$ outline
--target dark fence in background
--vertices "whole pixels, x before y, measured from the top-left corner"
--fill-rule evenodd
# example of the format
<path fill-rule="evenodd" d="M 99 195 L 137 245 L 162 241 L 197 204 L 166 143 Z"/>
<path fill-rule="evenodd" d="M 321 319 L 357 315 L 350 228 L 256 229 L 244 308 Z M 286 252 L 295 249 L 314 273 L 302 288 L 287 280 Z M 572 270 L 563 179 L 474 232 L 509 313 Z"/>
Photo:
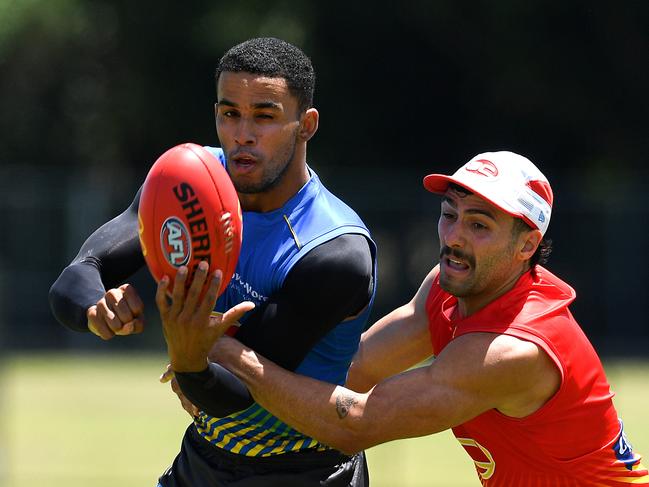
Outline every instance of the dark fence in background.
<path fill-rule="evenodd" d="M 124 185 L 133 189 L 120 191 L 119 204 L 112 204 L 111 193 L 99 181 L 85 181 L 52 171 L 40 171 L 8 166 L 1 171 L 2 191 L 0 218 L 6 228 L 2 240 L 2 255 L 23 256 L 18 259 L 2 259 L 0 269 L 1 302 L 0 309 L 5 345 L 14 350 L 87 348 L 109 350 L 165 350 L 153 298 L 154 284 L 145 268 L 132 279 L 146 301 L 147 328 L 144 334 L 105 342 L 92 335 L 72 332 L 59 325 L 51 316 L 47 302 L 47 291 L 60 270 L 74 255 L 89 232 L 127 205 L 136 188 L 130 181 Z M 628 208 L 610 208 L 605 202 L 589 208 L 580 207 L 559 195 L 549 233 L 554 241 L 554 251 L 548 267 L 575 287 L 579 296 L 571 309 L 600 352 L 610 356 L 642 356 L 649 350 L 649 243 L 649 226 L 639 223 L 649 220 L 649 208 L 638 203 Z M 420 171 L 387 169 L 367 171 L 331 166 L 318 166 L 317 170 L 330 187 L 356 209 L 370 227 L 379 246 L 379 291 L 373 315 L 375 319 L 410 299 L 426 274 L 436 262 L 439 250 L 436 231 L 439 199 L 422 188 Z M 22 185 L 9 183 L 14 179 L 31 182 Z"/>
<path fill-rule="evenodd" d="M 214 85 L 212 74 L 217 61 L 228 47 L 253 36 L 273 35 L 298 44 L 311 56 L 318 75 L 315 102 L 321 113 L 320 130 L 309 146 L 309 159 L 329 187 L 352 205 L 368 223 L 379 244 L 380 282 L 374 318 L 407 300 L 437 257 L 437 199 L 421 188 L 421 177 L 427 173 L 451 171 L 473 155 L 484 150 L 511 149 L 532 158 L 549 178 L 555 193 L 555 208 L 549 233 L 556 245 L 549 267 L 575 287 L 579 296 L 571 309 L 601 353 L 612 355 L 646 355 L 649 348 L 649 156 L 647 150 L 649 114 L 649 2 L 576 1 L 550 4 L 544 1 L 403 2 L 395 9 L 392 2 L 300 2 L 249 0 L 234 2 L 170 2 L 107 0 L 35 1 L 14 3 L 3 10 L 0 28 L 0 260 L 0 343 L 12 350 L 87 348 L 108 349 L 163 349 L 161 333 L 149 298 L 148 329 L 143 335 L 104 342 L 91 336 L 69 332 L 52 320 L 47 303 L 47 289 L 92 230 L 127 206 L 151 163 L 168 147 L 187 141 L 216 145 L 213 119 Z M 153 297 L 153 285 L 145 270 L 134 278 L 143 295 Z"/>

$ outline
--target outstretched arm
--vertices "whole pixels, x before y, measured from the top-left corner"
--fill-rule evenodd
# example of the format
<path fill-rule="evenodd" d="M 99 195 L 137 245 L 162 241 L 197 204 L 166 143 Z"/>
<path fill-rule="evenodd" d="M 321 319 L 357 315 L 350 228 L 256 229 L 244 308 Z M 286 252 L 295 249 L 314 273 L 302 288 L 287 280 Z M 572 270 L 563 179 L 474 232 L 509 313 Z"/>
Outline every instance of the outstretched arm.
<path fill-rule="evenodd" d="M 144 265 L 138 235 L 138 219 L 137 214 L 141 188 L 129 207 L 122 213 L 96 230 L 83 244 L 77 256 L 62 272 L 49 291 L 50 306 L 56 319 L 65 326 L 76 331 L 88 331 L 90 322 L 92 331 L 106 339 L 121 331 L 123 325 L 132 322 L 132 332 L 142 331 L 142 302 L 133 288 L 128 285 L 116 287 Z M 93 320 L 96 328 L 92 330 Z"/>
<path fill-rule="evenodd" d="M 227 357 L 227 366 L 247 384 L 257 402 L 288 424 L 323 443 L 348 453 L 356 452 L 391 440 L 428 435 L 456 426 L 490 409 L 498 409 L 515 417 L 521 417 L 530 414 L 543 405 L 558 389 L 560 382 L 559 373 L 549 357 L 533 344 L 510 337 L 483 333 L 465 335 L 451 342 L 431 365 L 406 372 L 383 381 L 367 393 L 358 393 L 346 388 L 325 383 L 286 371 L 227 336 L 220 340 L 222 354 Z"/>
<path fill-rule="evenodd" d="M 557 390 L 561 380 L 559 371 L 550 358 L 534 344 L 510 336 L 487 333 L 474 333 L 459 337 L 449 343 L 430 365 L 405 372 L 382 381 L 365 394 L 350 389 L 325 383 L 286 371 L 233 339 L 226 336 L 216 343 L 224 365 L 245 382 L 257 402 L 281 419 L 303 433 L 342 451 L 350 453 L 396 439 L 427 435 L 456 426 L 492 408 L 514 417 L 524 417 L 541 407 Z M 365 360 L 383 361 L 384 357 L 372 355 Z"/>

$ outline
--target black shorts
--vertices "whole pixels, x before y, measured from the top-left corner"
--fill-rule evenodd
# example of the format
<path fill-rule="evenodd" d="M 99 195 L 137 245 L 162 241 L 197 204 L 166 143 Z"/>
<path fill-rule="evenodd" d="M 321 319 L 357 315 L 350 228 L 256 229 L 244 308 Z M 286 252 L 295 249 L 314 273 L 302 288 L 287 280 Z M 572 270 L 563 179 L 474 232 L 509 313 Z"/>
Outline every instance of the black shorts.
<path fill-rule="evenodd" d="M 335 450 L 320 452 L 313 451 L 289 453 L 268 457 L 250 457 L 231 453 L 215 446 L 202 438 L 192 423 L 185 433 L 180 451 L 172 465 L 159 479 L 159 486 L 167 487 L 369 487 L 369 476 L 364 452 L 349 457 Z"/>

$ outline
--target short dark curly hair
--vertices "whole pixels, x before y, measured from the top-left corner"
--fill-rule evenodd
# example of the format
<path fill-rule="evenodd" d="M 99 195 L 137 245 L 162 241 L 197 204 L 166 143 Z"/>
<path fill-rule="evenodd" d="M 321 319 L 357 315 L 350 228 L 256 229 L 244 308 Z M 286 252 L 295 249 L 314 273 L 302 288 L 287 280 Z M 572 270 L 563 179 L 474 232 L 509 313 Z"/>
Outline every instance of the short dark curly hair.
<path fill-rule="evenodd" d="M 313 106 L 313 97 L 315 86 L 315 72 L 311 62 L 304 52 L 297 47 L 283 40 L 271 37 L 250 39 L 233 47 L 226 52 L 220 60 L 216 69 L 215 78 L 217 83 L 222 72 L 248 72 L 254 74 L 285 79 L 290 93 L 297 98 L 298 107 L 301 112 Z"/>

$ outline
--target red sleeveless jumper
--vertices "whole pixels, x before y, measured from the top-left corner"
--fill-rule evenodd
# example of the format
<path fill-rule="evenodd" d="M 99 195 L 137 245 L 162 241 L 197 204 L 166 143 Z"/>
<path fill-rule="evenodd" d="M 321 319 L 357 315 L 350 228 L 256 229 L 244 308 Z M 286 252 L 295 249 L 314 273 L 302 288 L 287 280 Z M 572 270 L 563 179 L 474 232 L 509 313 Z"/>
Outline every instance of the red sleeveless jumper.
<path fill-rule="evenodd" d="M 474 314 L 464 319 L 452 319 L 457 299 L 441 289 L 438 278 L 433 282 L 426 305 L 434 354 L 438 355 L 451 340 L 466 333 L 485 332 L 504 334 L 533 342 L 547 353 L 556 364 L 562 375 L 560 389 L 543 407 L 525 418 L 511 418 L 491 409 L 453 429 L 454 434 L 473 460 L 483 485 L 491 487 L 529 486 L 534 487 L 603 486 L 649 486 L 649 472 L 640 464 L 641 456 L 633 452 L 612 402 L 612 394 L 598 355 L 567 308 L 576 297 L 572 288 L 541 266 L 537 266 L 536 277 L 529 271 L 521 277 L 513 289 Z"/>

